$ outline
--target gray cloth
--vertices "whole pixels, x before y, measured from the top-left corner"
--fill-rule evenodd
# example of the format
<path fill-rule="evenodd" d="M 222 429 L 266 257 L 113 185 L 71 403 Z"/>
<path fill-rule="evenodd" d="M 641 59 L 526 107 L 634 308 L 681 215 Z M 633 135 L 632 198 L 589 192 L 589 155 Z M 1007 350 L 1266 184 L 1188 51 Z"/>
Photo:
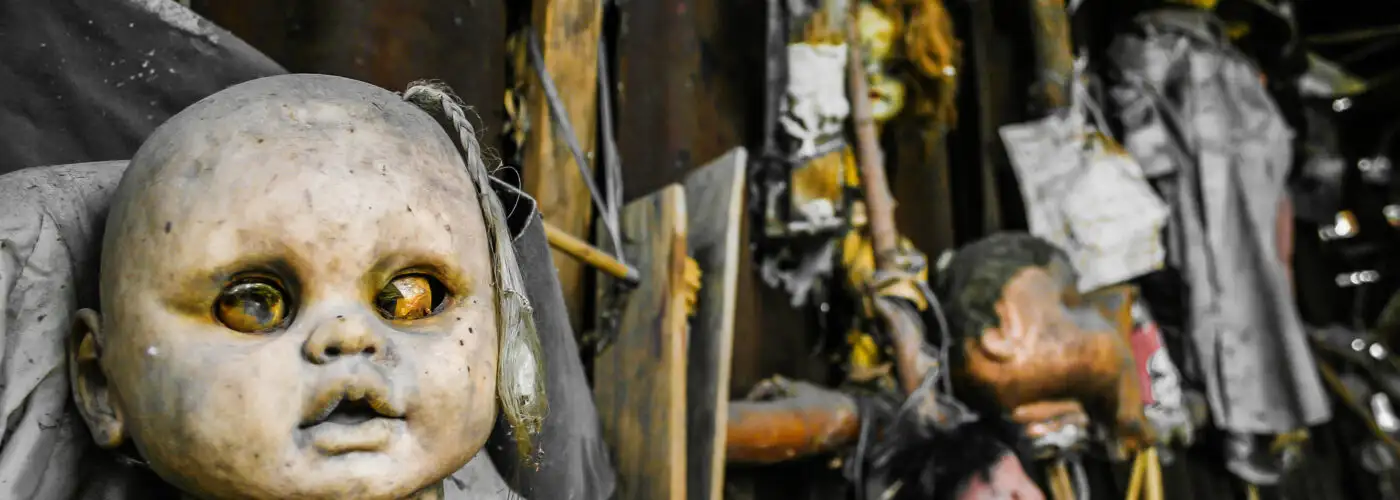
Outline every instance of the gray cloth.
<path fill-rule="evenodd" d="M 69 384 L 65 365 L 64 340 L 70 329 L 72 315 L 79 307 L 96 307 L 96 265 L 108 198 L 118 182 L 125 163 L 109 162 L 23 170 L 0 176 L 0 305 L 5 309 L 0 319 L 0 415 L 4 438 L 0 445 L 0 498 L 27 499 L 69 499 L 81 484 L 79 464 L 84 454 L 91 451 L 91 439 L 80 418 L 71 409 Z"/>
<path fill-rule="evenodd" d="M 204 19 L 173 0 L 0 0 L 0 94 L 0 174 L 28 167 L 103 160 L 128 160 L 154 128 L 185 107 L 226 87 L 252 79 L 286 72 L 280 66 L 231 34 Z"/>
<path fill-rule="evenodd" d="M 1264 87 L 1258 71 L 1226 42 L 1220 22 L 1209 12 L 1165 10 L 1144 14 L 1136 20 L 1141 33 L 1119 36 L 1110 49 L 1110 56 L 1122 72 L 1122 81 L 1110 91 L 1125 129 L 1124 145 L 1140 162 L 1174 212 L 1168 230 L 1169 261 L 1181 269 L 1189 287 L 1188 343 L 1194 362 L 1187 366 L 1205 384 L 1216 427 L 1235 433 L 1276 434 L 1328 421 L 1331 411 L 1307 342 L 1276 241 L 1276 219 L 1291 159 L 1291 132 Z"/>
<path fill-rule="evenodd" d="M 82 307 L 97 307 L 97 265 L 107 206 L 127 162 L 122 161 L 31 168 L 0 176 L 0 304 L 5 308 L 0 320 L 0 418 L 4 439 L 0 444 L 0 498 L 117 500 L 149 497 L 160 484 L 146 470 L 117 464 L 108 453 L 96 448 L 71 404 L 63 342 L 70 329 L 73 312 Z M 512 226 L 545 354 L 551 412 L 540 440 L 547 456 L 539 471 L 521 472 L 511 483 L 532 499 L 608 499 L 614 488 L 614 473 L 607 458 L 596 413 L 567 320 L 562 318 L 562 299 L 533 200 L 502 183 L 496 187 L 515 209 Z M 484 452 L 446 481 L 447 499 L 501 499 L 521 497 L 500 476 Z M 487 449 L 499 446 L 511 449 L 494 436 Z"/>

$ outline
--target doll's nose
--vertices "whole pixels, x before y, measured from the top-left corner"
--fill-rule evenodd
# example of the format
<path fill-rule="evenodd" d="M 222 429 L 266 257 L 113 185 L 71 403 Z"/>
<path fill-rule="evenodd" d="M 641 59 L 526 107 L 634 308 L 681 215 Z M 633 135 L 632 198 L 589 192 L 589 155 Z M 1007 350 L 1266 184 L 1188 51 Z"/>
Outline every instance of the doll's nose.
<path fill-rule="evenodd" d="M 344 315 L 338 315 L 326 320 L 314 330 L 304 345 L 304 354 L 309 361 L 318 364 L 329 363 L 344 357 L 363 356 L 376 360 L 382 359 L 386 356 L 387 341 L 365 320 Z"/>

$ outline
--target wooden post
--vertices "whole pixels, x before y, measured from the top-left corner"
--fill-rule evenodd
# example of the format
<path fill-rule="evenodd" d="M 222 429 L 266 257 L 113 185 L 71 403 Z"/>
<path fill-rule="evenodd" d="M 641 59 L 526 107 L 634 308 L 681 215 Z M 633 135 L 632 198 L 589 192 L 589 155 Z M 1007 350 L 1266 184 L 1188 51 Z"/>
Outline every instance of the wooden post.
<path fill-rule="evenodd" d="M 687 223 L 684 188 L 674 184 L 623 207 L 620 220 L 625 254 L 643 277 L 638 287 L 630 293 L 621 313 L 616 340 L 595 357 L 594 393 L 605 438 L 611 447 L 619 478 L 618 500 L 686 499 L 686 414 L 687 300 L 694 294 L 684 277 L 687 260 Z"/>
<path fill-rule="evenodd" d="M 602 27 L 602 0 L 533 0 L 531 22 L 539 42 L 544 66 L 558 89 L 571 126 L 589 162 L 593 162 L 596 133 L 598 42 Z M 523 189 L 537 200 L 544 220 L 566 234 L 586 238 L 593 213 L 592 199 L 563 133 L 557 126 L 538 74 L 532 67 L 523 73 L 529 75 L 526 112 L 531 123 L 524 147 Z M 554 260 L 571 322 L 576 331 L 581 331 L 585 291 L 583 287 L 584 264 L 555 250 Z"/>
<path fill-rule="evenodd" d="M 1071 100 L 1073 69 L 1073 51 L 1070 40 L 1069 17 L 1064 0 L 1029 0 L 1029 9 L 1031 20 L 1031 30 L 1036 62 L 1036 89 L 1031 96 L 1032 106 L 1039 107 L 1040 113 L 1045 114 L 1069 107 Z"/>
<path fill-rule="evenodd" d="M 894 219 L 895 201 L 889 189 L 883 158 L 869 97 L 869 81 L 866 72 L 856 24 L 857 4 L 853 3 L 850 18 L 845 21 L 845 31 L 848 48 L 847 72 L 851 114 L 856 136 L 856 148 L 875 268 L 879 271 L 898 271 L 899 235 Z M 876 296 L 874 300 L 877 316 L 884 322 L 895 352 L 895 362 L 905 394 L 912 394 L 920 388 L 926 374 L 938 362 L 926 351 L 926 338 L 924 326 L 912 304 L 887 302 Z M 918 410 L 935 419 L 938 409 L 934 397 L 929 397 L 922 400 Z"/>

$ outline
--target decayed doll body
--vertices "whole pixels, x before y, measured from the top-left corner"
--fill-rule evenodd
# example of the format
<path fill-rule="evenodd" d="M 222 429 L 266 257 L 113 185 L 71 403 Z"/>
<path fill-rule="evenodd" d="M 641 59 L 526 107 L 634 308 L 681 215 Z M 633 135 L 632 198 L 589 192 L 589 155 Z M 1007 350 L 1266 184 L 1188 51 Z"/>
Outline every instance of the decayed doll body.
<path fill-rule="evenodd" d="M 954 372 L 961 384 L 973 391 L 969 395 L 983 407 L 999 408 L 1021 424 L 1037 424 L 1071 416 L 1080 404 L 1099 422 L 1110 426 L 1124 451 L 1135 451 L 1149 445 L 1155 439 L 1145 417 L 1132 355 L 1119 333 L 1092 306 L 1082 303 L 1074 292 L 1075 275 L 1067 256 L 1044 240 L 1022 233 L 998 233 L 960 249 L 941 276 L 942 297 L 948 298 L 949 323 L 956 346 Z"/>
<path fill-rule="evenodd" d="M 472 143 L 465 158 L 432 117 L 388 91 L 350 80 L 318 75 L 290 75 L 252 81 L 207 98 L 168 121 L 143 145 L 122 179 L 108 220 L 101 263 L 101 311 L 79 310 L 69 348 L 69 367 L 78 408 L 98 444 L 143 461 L 165 481 L 193 496 L 207 498 L 440 498 L 443 479 L 466 464 L 488 439 L 497 410 L 498 357 L 521 340 L 521 315 L 501 305 L 520 298 L 518 270 L 502 264 L 500 252 L 510 247 L 493 218 L 490 192 L 473 173 L 482 166 Z M 505 411 L 520 432 L 533 432 L 543 411 L 533 343 L 526 348 L 527 370 L 500 369 L 500 389 L 515 405 Z"/>

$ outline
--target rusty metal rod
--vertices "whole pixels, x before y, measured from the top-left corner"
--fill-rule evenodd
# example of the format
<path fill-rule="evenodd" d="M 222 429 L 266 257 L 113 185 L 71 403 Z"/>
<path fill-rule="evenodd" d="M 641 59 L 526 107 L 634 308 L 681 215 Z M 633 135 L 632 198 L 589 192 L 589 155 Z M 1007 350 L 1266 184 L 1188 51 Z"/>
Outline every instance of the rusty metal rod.
<path fill-rule="evenodd" d="M 630 286 L 637 286 L 640 282 L 640 273 L 634 268 L 621 262 L 617 259 L 583 240 L 565 232 L 545 222 L 544 226 L 548 242 L 550 246 L 567 254 L 622 281 Z"/>

